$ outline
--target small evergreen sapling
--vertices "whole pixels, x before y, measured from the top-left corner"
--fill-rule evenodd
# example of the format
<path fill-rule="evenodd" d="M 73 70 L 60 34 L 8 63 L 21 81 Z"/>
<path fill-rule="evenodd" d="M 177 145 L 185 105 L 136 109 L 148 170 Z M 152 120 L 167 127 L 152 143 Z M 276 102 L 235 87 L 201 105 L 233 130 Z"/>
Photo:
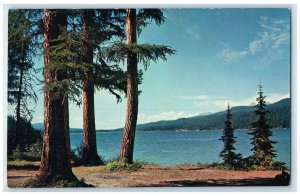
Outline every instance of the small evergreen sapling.
<path fill-rule="evenodd" d="M 228 102 L 226 117 L 225 123 L 225 127 L 223 130 L 223 134 L 219 140 L 223 141 L 224 142 L 224 146 L 219 156 L 223 159 L 223 163 L 231 167 L 237 167 L 240 162 L 241 158 L 241 154 L 239 154 L 235 153 L 235 150 L 234 143 L 236 143 L 236 138 L 234 135 L 234 130 L 232 127 L 232 116 L 230 106 Z"/>

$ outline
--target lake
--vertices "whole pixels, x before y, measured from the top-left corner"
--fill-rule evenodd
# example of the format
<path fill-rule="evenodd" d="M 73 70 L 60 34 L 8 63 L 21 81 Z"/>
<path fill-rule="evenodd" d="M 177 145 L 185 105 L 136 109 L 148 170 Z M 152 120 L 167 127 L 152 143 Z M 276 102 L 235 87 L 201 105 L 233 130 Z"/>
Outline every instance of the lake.
<path fill-rule="evenodd" d="M 176 165 L 186 163 L 191 164 L 195 164 L 199 162 L 203 163 L 222 162 L 218 155 L 223 146 L 222 141 L 218 140 L 222 134 L 222 130 L 209 130 L 207 131 L 137 131 L 134 150 L 134 159 L 137 159 L 165 166 L 170 165 Z M 122 135 L 121 130 L 116 132 L 97 132 L 97 145 L 98 153 L 102 158 L 107 159 L 118 156 L 120 148 Z M 275 147 L 277 154 L 276 160 L 285 162 L 288 167 L 290 167 L 290 129 L 278 129 L 273 131 L 273 135 L 271 139 L 276 142 Z M 235 144 L 236 152 L 241 154 L 246 157 L 252 154 L 250 140 L 251 136 L 247 134 L 248 130 L 235 130 L 236 142 Z M 70 133 L 71 146 L 72 150 L 82 143 L 83 135 L 82 133 Z"/>

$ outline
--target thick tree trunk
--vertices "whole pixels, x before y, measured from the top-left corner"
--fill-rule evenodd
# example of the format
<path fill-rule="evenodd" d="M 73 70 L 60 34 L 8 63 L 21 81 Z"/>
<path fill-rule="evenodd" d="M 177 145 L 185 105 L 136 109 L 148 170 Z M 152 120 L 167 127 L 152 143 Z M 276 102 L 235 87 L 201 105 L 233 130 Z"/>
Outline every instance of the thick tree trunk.
<path fill-rule="evenodd" d="M 137 55 L 135 54 L 129 53 L 127 59 L 127 109 L 125 125 L 123 135 L 122 143 L 120 153 L 120 161 L 126 162 L 128 163 L 132 163 L 133 159 L 134 140 L 137 120 L 138 110 L 138 92 L 137 69 Z M 127 44 L 133 44 L 137 42 L 136 27 L 136 9 L 127 9 L 126 24 Z"/>
<path fill-rule="evenodd" d="M 84 154 L 84 164 L 94 165 L 97 164 L 102 164 L 101 160 L 97 153 L 96 136 L 95 122 L 94 99 L 94 84 L 93 71 L 91 68 L 86 74 L 86 79 L 83 83 L 83 130 L 84 136 L 83 140 Z M 89 31 L 93 26 L 93 19 L 94 17 L 93 10 L 83 10 L 83 31 L 85 35 L 85 40 L 83 44 L 83 61 L 88 64 L 93 64 L 93 47 L 89 43 L 90 32 Z"/>
<path fill-rule="evenodd" d="M 41 162 L 38 174 L 37 175 L 38 183 L 46 185 L 55 185 L 56 182 L 61 180 L 68 181 L 78 181 L 72 171 L 71 167 L 68 128 L 69 128 L 68 115 L 68 105 L 67 96 L 59 95 L 53 90 L 44 90 L 44 136 Z M 56 38 L 59 36 L 61 28 L 65 28 L 67 23 L 67 15 L 61 11 L 55 10 L 45 10 L 44 12 L 44 64 L 45 69 L 51 60 L 47 53 L 51 42 L 49 41 Z M 45 83 L 50 83 L 64 79 L 63 72 L 56 72 L 54 73 L 44 72 L 44 79 Z"/>

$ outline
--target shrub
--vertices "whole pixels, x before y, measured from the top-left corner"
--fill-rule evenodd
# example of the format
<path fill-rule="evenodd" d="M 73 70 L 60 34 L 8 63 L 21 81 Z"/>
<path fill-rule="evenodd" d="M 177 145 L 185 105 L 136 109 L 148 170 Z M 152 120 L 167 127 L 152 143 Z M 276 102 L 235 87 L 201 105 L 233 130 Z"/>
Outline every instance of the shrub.
<path fill-rule="evenodd" d="M 105 164 L 112 162 L 116 162 L 119 161 L 119 155 L 115 155 L 117 156 L 114 156 L 106 160 L 105 159 Z"/>
<path fill-rule="evenodd" d="M 41 158 L 42 148 L 43 144 L 42 142 L 38 140 L 36 143 L 32 144 L 27 148 L 26 147 L 26 152 L 24 154 L 24 159 L 29 160 L 40 160 Z"/>
<path fill-rule="evenodd" d="M 11 157 L 12 159 L 20 161 L 22 158 L 23 160 L 24 155 L 22 151 L 21 151 L 19 146 L 17 146 L 15 150 L 14 149 L 13 153 Z"/>
<path fill-rule="evenodd" d="M 286 167 L 284 162 L 275 161 L 272 165 L 271 168 L 275 170 L 286 170 L 289 168 Z"/>
<path fill-rule="evenodd" d="M 99 156 L 99 161 L 98 159 L 93 163 L 87 163 L 87 157 L 86 152 L 84 148 L 82 142 L 81 144 L 77 146 L 74 150 L 71 150 L 71 161 L 73 161 L 74 166 L 89 165 L 100 165 L 104 163 L 103 159 Z"/>
<path fill-rule="evenodd" d="M 9 157 L 10 160 L 18 160 L 18 161 L 22 160 L 33 161 L 37 161 L 41 159 L 42 143 L 43 142 L 37 141 L 36 143 L 32 144 L 28 147 L 24 150 L 26 151 L 21 151 L 20 147 L 18 145 L 16 148 L 13 152 Z"/>
<path fill-rule="evenodd" d="M 230 164 L 220 163 L 222 164 L 220 164 L 216 167 L 223 170 L 239 170 L 243 169 L 243 168 L 235 166 L 234 166 Z"/>
<path fill-rule="evenodd" d="M 241 160 L 241 165 L 239 166 L 243 169 L 248 170 L 285 170 L 287 169 L 284 162 L 274 161 L 268 162 L 268 164 L 263 164 L 256 162 L 254 158 L 251 156 L 249 157 L 247 157 Z"/>
<path fill-rule="evenodd" d="M 247 170 L 243 165 L 241 161 L 237 161 L 239 162 L 235 162 L 234 166 L 233 164 L 220 163 L 218 162 L 208 163 L 197 163 L 198 166 L 206 168 L 215 168 L 223 170 Z"/>
<path fill-rule="evenodd" d="M 84 154 L 85 156 L 84 150 L 82 142 L 80 145 L 76 146 L 77 147 L 73 150 L 71 150 L 71 161 L 73 161 L 73 163 L 76 167 L 77 166 L 83 165 L 85 158 Z"/>
<path fill-rule="evenodd" d="M 207 168 L 208 167 L 215 167 L 218 163 L 215 162 L 210 164 L 211 163 L 203 162 L 205 163 L 198 162 L 197 165 L 201 167 Z"/>
<path fill-rule="evenodd" d="M 25 152 L 28 147 L 38 141 L 42 141 L 42 138 L 41 131 L 33 128 L 30 121 L 23 118 L 20 119 L 20 130 L 18 134 L 16 131 L 16 122 L 15 117 L 11 116 L 8 116 L 7 127 L 7 140 L 8 138 L 7 146 L 7 150 L 8 156 L 12 155 L 17 146 L 19 146 L 19 150 L 23 152 Z M 18 140 L 16 139 L 19 138 Z"/>
<path fill-rule="evenodd" d="M 106 168 L 110 171 L 136 171 L 142 167 L 142 164 L 139 162 L 134 162 L 131 164 L 124 162 L 116 161 L 111 162 L 107 163 Z"/>

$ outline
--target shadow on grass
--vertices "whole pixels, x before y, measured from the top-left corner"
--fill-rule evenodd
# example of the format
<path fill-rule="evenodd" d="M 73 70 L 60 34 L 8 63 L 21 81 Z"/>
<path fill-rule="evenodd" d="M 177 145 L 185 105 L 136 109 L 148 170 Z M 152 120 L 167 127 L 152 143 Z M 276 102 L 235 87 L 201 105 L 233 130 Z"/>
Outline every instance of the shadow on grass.
<path fill-rule="evenodd" d="M 25 161 L 34 162 L 42 160 L 41 159 L 41 157 L 37 156 L 30 155 L 24 154 L 23 153 L 21 160 Z M 8 161 L 14 161 L 15 159 L 14 158 L 10 156 L 9 158 L 8 156 Z"/>
<path fill-rule="evenodd" d="M 7 178 L 12 179 L 24 179 L 25 178 L 26 179 L 32 177 L 32 175 L 27 175 L 25 176 L 10 176 Z"/>
<path fill-rule="evenodd" d="M 248 179 L 228 179 L 212 180 L 214 179 L 206 180 L 188 180 L 168 181 L 162 181 L 158 184 L 150 184 L 147 186 L 152 187 L 187 187 L 208 186 L 285 186 L 289 185 L 287 182 L 287 184 L 277 180 L 278 179 L 272 178 L 250 178 Z"/>
<path fill-rule="evenodd" d="M 185 168 L 179 167 L 146 167 L 148 168 L 144 168 L 142 169 L 149 170 L 183 170 L 181 171 L 186 170 L 202 170 L 206 168 L 202 167 L 193 167 L 189 168 L 183 167 Z"/>
<path fill-rule="evenodd" d="M 24 165 L 7 165 L 7 169 L 23 170 L 38 170 L 39 168 L 39 166 L 38 165 L 26 164 Z"/>
<path fill-rule="evenodd" d="M 32 156 L 24 155 L 23 160 L 30 161 L 40 161 L 41 159 L 41 157 Z"/>

